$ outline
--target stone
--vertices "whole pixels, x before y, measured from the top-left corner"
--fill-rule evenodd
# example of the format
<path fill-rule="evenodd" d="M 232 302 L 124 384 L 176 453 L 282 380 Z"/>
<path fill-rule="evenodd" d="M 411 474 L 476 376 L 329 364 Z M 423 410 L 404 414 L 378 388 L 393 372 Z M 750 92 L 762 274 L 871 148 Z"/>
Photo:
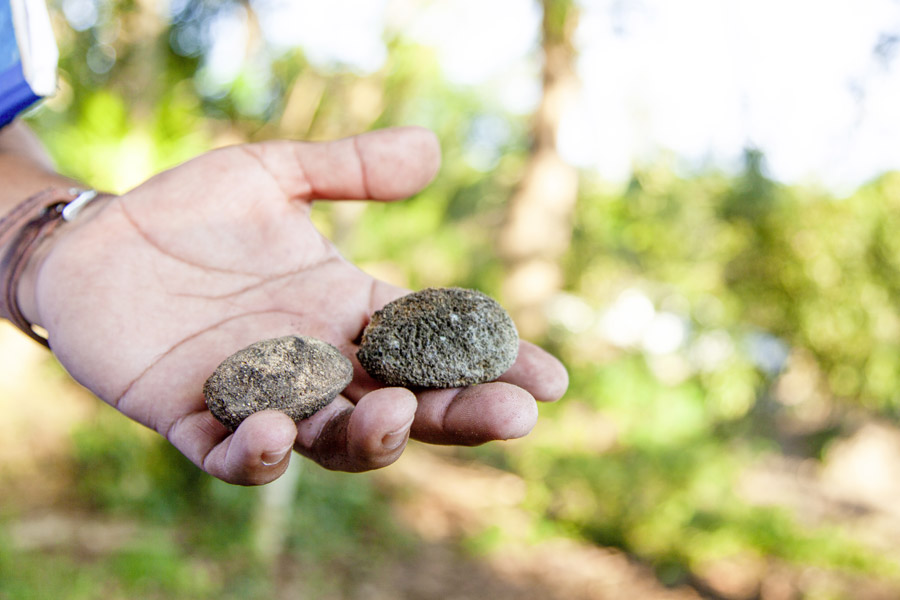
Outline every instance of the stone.
<path fill-rule="evenodd" d="M 329 404 L 351 381 L 353 373 L 352 363 L 333 346 L 325 342 L 311 337 L 292 335 L 257 342 L 226 358 L 204 384 L 203 392 L 211 413 L 230 430 L 235 430 L 241 422 L 253 413 L 267 409 L 277 410 L 291 417 L 295 422 L 309 417 Z"/>
<path fill-rule="evenodd" d="M 519 344 L 518 333 L 510 316 L 495 300 L 479 291 L 459 288 L 430 288 L 398 298 L 374 313 L 362 336 L 357 356 L 362 366 L 373 378 L 392 386 L 435 388 L 461 387 L 495 380 L 513 365 L 517 356 Z"/>

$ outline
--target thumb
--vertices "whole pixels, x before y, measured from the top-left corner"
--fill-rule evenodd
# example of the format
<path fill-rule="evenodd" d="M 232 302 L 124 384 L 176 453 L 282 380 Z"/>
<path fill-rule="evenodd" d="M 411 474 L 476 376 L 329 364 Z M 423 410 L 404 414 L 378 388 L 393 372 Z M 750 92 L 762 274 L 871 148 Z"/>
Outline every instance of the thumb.
<path fill-rule="evenodd" d="M 296 434 L 296 426 L 290 418 L 276 411 L 266 410 L 252 415 L 242 422 L 235 432 L 214 448 L 203 461 L 202 468 L 212 475 L 230 483 L 242 485 L 258 485 L 268 483 L 280 477 L 287 468 Z"/>
<path fill-rule="evenodd" d="M 388 201 L 405 198 L 419 191 L 433 179 L 440 167 L 441 155 L 439 143 L 434 133 L 421 127 L 400 127 L 373 131 L 340 140 L 325 142 L 268 141 L 246 146 L 278 180 L 283 190 L 295 199 L 309 200 L 320 199 L 367 199 Z"/>

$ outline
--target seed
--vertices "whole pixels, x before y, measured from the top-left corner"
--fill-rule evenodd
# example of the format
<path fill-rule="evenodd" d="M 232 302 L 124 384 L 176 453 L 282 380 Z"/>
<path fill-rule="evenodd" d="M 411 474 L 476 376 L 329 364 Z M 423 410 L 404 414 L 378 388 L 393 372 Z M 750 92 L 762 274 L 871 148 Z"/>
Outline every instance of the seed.
<path fill-rule="evenodd" d="M 465 386 L 495 380 L 515 363 L 519 342 L 516 328 L 509 314 L 493 299 L 479 291 L 459 288 L 429 288 L 397 299 L 375 312 L 363 333 L 357 356 L 362 366 L 372 377 L 389 385 L 412 387 L 444 388 Z"/>
<path fill-rule="evenodd" d="M 332 345 L 311 337 L 294 335 L 259 341 L 237 352 L 224 360 L 206 382 L 203 391 L 208 406 L 213 415 L 229 429 L 234 430 L 250 415 L 261 410 L 272 409 L 285 413 L 295 421 L 308 418 L 331 402 L 351 382 L 353 370 L 351 362 Z"/>

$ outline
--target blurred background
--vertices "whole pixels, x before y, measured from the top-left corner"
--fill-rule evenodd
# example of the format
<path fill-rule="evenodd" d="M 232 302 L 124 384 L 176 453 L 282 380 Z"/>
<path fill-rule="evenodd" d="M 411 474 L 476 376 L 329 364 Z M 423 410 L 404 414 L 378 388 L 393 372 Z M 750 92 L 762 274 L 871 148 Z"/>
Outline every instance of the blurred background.
<path fill-rule="evenodd" d="M 314 210 L 315 223 L 362 269 L 401 286 L 472 286 L 495 296 L 511 311 L 523 335 L 561 357 L 571 373 L 571 390 L 559 404 L 542 406 L 539 424 L 529 438 L 471 449 L 412 446 L 397 464 L 376 474 L 332 474 L 297 457 L 286 479 L 260 490 L 230 486 L 205 476 L 158 437 L 123 418 L 74 383 L 42 349 L 4 324 L 0 335 L 0 598 L 467 599 L 892 599 L 900 597 L 900 10 L 897 0 L 540 0 L 305 0 L 50 0 L 61 56 L 60 93 L 27 116 L 64 172 L 101 189 L 122 193 L 157 172 L 214 147 L 269 138 L 330 139 L 385 126 L 415 124 L 434 129 L 442 143 L 445 164 L 434 183 L 415 198 L 392 205 L 320 204 Z"/>

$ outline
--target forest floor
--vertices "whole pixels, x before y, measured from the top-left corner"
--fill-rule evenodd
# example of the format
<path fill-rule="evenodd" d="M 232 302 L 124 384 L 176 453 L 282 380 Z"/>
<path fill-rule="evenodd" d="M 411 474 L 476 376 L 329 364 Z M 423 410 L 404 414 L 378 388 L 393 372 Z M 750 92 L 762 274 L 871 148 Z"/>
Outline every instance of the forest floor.
<path fill-rule="evenodd" d="M 832 573 L 808 566 L 783 564 L 766 557 L 729 557 L 708 566 L 689 581 L 665 586 L 650 567 L 615 548 L 600 547 L 578 539 L 549 535 L 536 542 L 526 535 L 533 517 L 523 506 L 525 483 L 513 474 L 474 462 L 462 462 L 449 451 L 413 444 L 398 463 L 372 476 L 374 484 L 389 498 L 394 519 L 415 540 L 410 551 L 388 555 L 375 566 L 360 565 L 351 559 L 326 565 L 334 572 L 323 587 L 322 564 L 281 551 L 269 565 L 271 589 L 276 599 L 325 598 L 338 600 L 379 599 L 605 600 L 635 598 L 647 600 L 788 600 L 817 597 L 877 600 L 900 597 L 896 583 Z M 5 327 L 0 327 L 0 465 L 0 538 L 7 556 L 29 557 L 38 565 L 48 557 L 95 565 L 114 557 L 137 540 L 175 534 L 126 514 L 106 514 L 73 504 L 65 466 L 73 425 L 106 408 L 47 361 L 43 350 Z M 884 423 L 866 423 L 853 435 L 830 448 L 824 464 L 780 455 L 741 477 L 741 494 L 752 503 L 785 507 L 812 525 L 838 524 L 867 545 L 894 554 L 900 546 L 900 431 Z M 214 578 L 229 567 L 214 564 L 215 558 L 197 558 L 192 567 Z M 493 531 L 502 533 L 502 542 L 481 547 L 471 541 Z"/>

